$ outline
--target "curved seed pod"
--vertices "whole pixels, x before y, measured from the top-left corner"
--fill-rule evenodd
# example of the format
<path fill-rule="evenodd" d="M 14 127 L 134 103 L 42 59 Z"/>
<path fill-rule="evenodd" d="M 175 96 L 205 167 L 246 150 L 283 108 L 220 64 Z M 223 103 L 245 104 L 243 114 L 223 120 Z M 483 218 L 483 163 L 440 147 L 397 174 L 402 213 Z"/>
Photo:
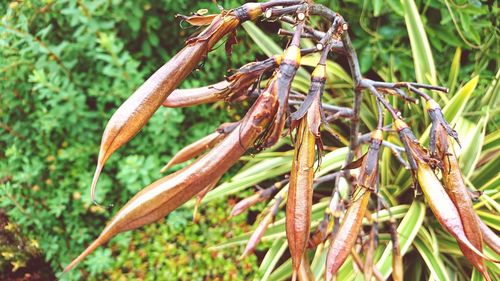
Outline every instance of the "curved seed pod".
<path fill-rule="evenodd" d="M 465 247 L 469 249 L 474 253 L 485 259 L 498 263 L 499 262 L 486 256 L 470 242 L 466 236 L 460 216 L 457 209 L 449 197 L 434 173 L 427 163 L 423 162 L 419 163 L 418 174 L 417 174 L 420 185 L 430 207 L 440 224 L 456 239 L 459 244 L 460 248 Z"/>
<path fill-rule="evenodd" d="M 477 256 L 497 263 L 497 261 L 486 256 L 482 252 L 482 250 L 474 246 L 465 233 L 464 226 L 458 209 L 448 195 L 432 170 L 430 165 L 433 163 L 433 159 L 429 158 L 424 148 L 422 148 L 407 125 L 401 120 L 396 120 L 395 125 L 399 132 L 400 138 L 404 144 L 412 170 L 424 194 L 431 209 L 441 225 L 456 239 L 463 253 L 474 266 L 479 270 L 481 267 Z M 487 272 L 483 270 L 483 277 L 488 278 Z"/>
<path fill-rule="evenodd" d="M 375 225 L 373 225 L 369 235 L 369 239 L 367 247 L 365 256 L 364 271 L 363 270 L 365 280 L 369 281 L 371 280 L 373 275 L 374 259 L 374 253 L 376 246 L 376 230 Z"/>
<path fill-rule="evenodd" d="M 198 213 L 199 206 L 200 206 L 203 199 L 209 191 L 210 191 L 216 186 L 220 179 L 221 178 L 218 178 L 215 180 L 206 187 L 199 193 L 196 196 L 196 201 L 193 210 L 193 222 L 198 222 L 199 218 L 199 211 Z"/>
<path fill-rule="evenodd" d="M 282 200 L 282 196 L 278 196 L 273 206 L 269 211 L 264 217 L 255 230 L 252 234 L 247 243 L 245 250 L 240 259 L 247 256 L 252 253 L 253 253 L 255 249 L 260 242 L 260 241 L 268 227 L 274 220 L 279 209 L 280 204 Z"/>
<path fill-rule="evenodd" d="M 286 122 L 286 115 L 288 107 L 288 98 L 292 82 L 299 67 L 301 58 L 300 43 L 300 39 L 303 29 L 304 23 L 300 22 L 296 27 L 296 30 L 289 47 L 285 51 L 280 67 L 277 73 L 277 78 L 276 89 L 278 96 L 279 108 L 276 117 L 276 121 L 271 128 L 268 136 L 263 144 L 263 147 L 270 147 L 278 141 L 280 137 Z"/>
<path fill-rule="evenodd" d="M 303 118 L 300 123 L 297 134 L 297 138 L 291 172 L 286 209 L 286 234 L 290 252 L 292 259 L 292 265 L 295 276 L 299 270 L 301 258 L 304 254 L 307 244 L 310 232 L 310 226 L 312 202 L 314 174 L 315 150 L 315 137 L 311 132 L 307 124 L 307 120 Z"/>
<path fill-rule="evenodd" d="M 481 232 L 479 224 L 469 193 L 469 191 L 464 181 L 460 170 L 458 161 L 455 155 L 452 151 L 443 151 L 450 147 L 448 138 L 444 127 L 438 125 L 436 128 L 436 138 L 437 154 L 443 163 L 442 173 L 444 186 L 449 196 L 459 213 L 466 236 L 474 247 L 481 251 L 483 248 L 482 236 L 477 234 Z M 488 280 L 490 280 L 484 261 L 481 257 L 476 255 L 466 247 L 461 247 L 464 254 L 482 275 Z"/>
<path fill-rule="evenodd" d="M 493 250 L 498 254 L 500 255 L 500 239 L 495 233 L 495 232 L 490 229 L 485 223 L 481 221 L 479 217 L 477 217 L 482 235 L 483 238 L 486 244 Z"/>
<path fill-rule="evenodd" d="M 348 208 L 341 224 L 333 239 L 327 256 L 325 277 L 326 281 L 330 281 L 334 276 L 345 261 L 356 241 L 357 236 L 361 227 L 362 220 L 366 211 L 370 196 L 370 190 L 374 190 L 377 181 L 379 152 L 382 141 L 382 130 L 375 130 L 371 135 L 370 147 L 367 153 L 363 158 L 358 179 L 358 183 L 352 195 L 351 204 Z"/>
<path fill-rule="evenodd" d="M 281 60 L 281 56 L 274 56 L 263 61 L 248 63 L 239 69 L 225 80 L 212 85 L 199 88 L 185 89 L 178 89 L 172 92 L 165 100 L 162 105 L 166 107 L 187 107 L 196 105 L 216 102 L 222 100 L 227 100 L 231 102 L 245 98 L 248 95 L 249 89 L 265 72 L 271 70 L 277 66 Z"/>
<path fill-rule="evenodd" d="M 106 242 L 119 233 L 137 228 L 154 222 L 164 217 L 198 193 L 215 179 L 221 177 L 255 142 L 275 116 L 277 105 L 277 97 L 266 90 L 256 101 L 244 118 L 230 134 L 214 148 L 198 160 L 190 165 L 149 185 L 134 196 L 111 220 L 98 238 L 78 257 L 65 268 L 64 273 L 72 268 L 96 248 Z"/>
<path fill-rule="evenodd" d="M 232 217 L 239 215 L 252 206 L 260 202 L 264 201 L 268 199 L 278 190 L 276 186 L 274 184 L 272 187 L 262 190 L 260 190 L 254 194 L 238 202 L 233 208 L 230 215 Z"/>
<path fill-rule="evenodd" d="M 246 19 L 253 18 L 262 12 L 259 4 L 247 4 L 238 9 L 215 17 L 209 26 L 199 35 L 187 41 L 187 45 L 143 83 L 116 111 L 111 118 L 105 128 L 101 142 L 97 165 L 91 187 L 91 198 L 95 202 L 95 188 L 103 166 L 112 154 L 136 135 L 148 121 L 165 99 L 191 72 L 207 54 L 210 49 L 225 35 L 234 31 L 239 24 L 246 10 Z"/>
<path fill-rule="evenodd" d="M 194 158 L 201 154 L 204 150 L 214 147 L 218 143 L 229 133 L 233 130 L 237 123 L 225 123 L 219 127 L 216 131 L 185 147 L 175 154 L 169 162 L 161 169 L 160 173 L 163 173 L 173 166 L 187 161 Z"/>
<path fill-rule="evenodd" d="M 333 279 L 333 277 L 349 255 L 352 248 L 355 244 L 358 233 L 361 227 L 362 220 L 368 204 L 370 196 L 370 191 L 360 186 L 357 186 L 352 197 L 351 203 L 337 232 L 334 237 L 327 255 L 326 272 L 326 280 L 329 281 Z"/>
<path fill-rule="evenodd" d="M 404 279 L 403 259 L 401 253 L 399 239 L 395 220 L 391 217 L 389 221 L 389 230 L 393 247 L 392 250 L 392 277 L 394 281 L 403 281 Z"/>

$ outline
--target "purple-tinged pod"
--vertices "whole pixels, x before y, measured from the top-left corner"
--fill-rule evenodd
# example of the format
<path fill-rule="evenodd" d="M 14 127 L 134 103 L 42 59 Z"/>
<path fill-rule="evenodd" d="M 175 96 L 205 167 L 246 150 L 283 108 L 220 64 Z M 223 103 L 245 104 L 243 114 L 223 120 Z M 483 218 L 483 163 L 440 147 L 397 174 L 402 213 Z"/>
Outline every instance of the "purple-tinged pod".
<path fill-rule="evenodd" d="M 247 256 L 255 251 L 255 249 L 260 242 L 268 227 L 274 220 L 279 209 L 280 204 L 282 200 L 282 196 L 277 197 L 275 203 L 261 221 L 255 230 L 252 234 L 248 241 L 244 251 L 240 259 Z"/>
<path fill-rule="evenodd" d="M 238 202 L 233 208 L 230 215 L 232 217 L 236 216 L 242 213 L 252 206 L 260 202 L 267 200 L 278 190 L 276 186 L 274 185 L 271 187 L 266 189 L 260 190 L 254 194 Z"/>

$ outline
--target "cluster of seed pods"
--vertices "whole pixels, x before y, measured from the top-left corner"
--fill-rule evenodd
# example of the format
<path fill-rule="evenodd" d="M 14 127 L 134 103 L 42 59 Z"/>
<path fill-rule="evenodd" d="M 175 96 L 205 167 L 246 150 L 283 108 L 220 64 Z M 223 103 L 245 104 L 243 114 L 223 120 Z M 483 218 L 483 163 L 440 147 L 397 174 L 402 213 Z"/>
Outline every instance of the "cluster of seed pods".
<path fill-rule="evenodd" d="M 161 171 L 165 172 L 172 166 L 197 158 L 187 166 L 156 181 L 139 192 L 120 209 L 93 243 L 63 270 L 69 271 L 94 250 L 122 232 L 135 229 L 158 221 L 189 200 L 196 197 L 196 211 L 205 194 L 215 187 L 221 176 L 242 157 L 249 148 L 265 149 L 275 144 L 287 132 L 293 136 L 294 153 L 289 178 L 240 201 L 231 212 L 231 216 L 237 216 L 258 202 L 273 200 L 262 216 L 242 255 L 251 254 L 280 210 L 286 204 L 286 235 L 292 261 L 293 279 L 312 280 L 306 251 L 325 243 L 329 245 L 324 276 L 327 281 L 332 280 L 348 256 L 352 255 L 367 280 L 381 278 L 373 260 L 377 241 L 377 228 L 375 223 L 370 230 L 364 264 L 354 249 L 372 196 L 379 198 L 379 152 L 384 143 L 382 123 L 384 109 L 390 113 L 405 150 L 416 188 L 421 189 L 431 210 L 445 230 L 454 237 L 468 260 L 487 280 L 491 280 L 483 260 L 494 260 L 483 253 L 483 240 L 497 253 L 500 248 L 499 238 L 481 221 L 473 209 L 469 192 L 462 177 L 451 143 L 458 140 L 457 134 L 445 120 L 438 104 L 419 89 L 446 91 L 445 88 L 415 83 L 385 83 L 362 78 L 356 56 L 348 35 L 347 25 L 339 14 L 311 1 L 274 0 L 261 3 L 248 3 L 238 8 L 215 15 L 202 15 L 182 16 L 183 21 L 204 29 L 200 34 L 187 40 L 186 46 L 139 87 L 114 113 L 104 130 L 95 174 L 91 188 L 91 196 L 94 201 L 97 181 L 105 163 L 112 154 L 136 135 L 161 105 L 168 107 L 185 107 L 224 100 L 232 102 L 256 98 L 252 106 L 240 121 L 221 125 L 216 131 L 179 151 Z M 370 135 L 368 151 L 355 161 L 349 156 L 344 167 L 345 173 L 337 173 L 349 179 L 352 190 L 345 212 L 339 215 L 341 204 L 331 204 L 316 230 L 311 232 L 311 212 L 315 182 L 314 177 L 322 151 L 321 128 L 327 121 L 322 96 L 327 77 L 326 61 L 332 51 L 347 56 L 357 91 L 365 89 L 377 98 L 378 126 Z M 209 50 L 225 36 L 233 36 L 241 22 L 261 18 L 291 22 L 295 27 L 293 32 L 279 32 L 291 37 L 284 52 L 265 60 L 244 65 L 223 81 L 209 86 L 192 89 L 175 89 L 208 55 Z M 401 89 L 405 89 L 426 100 L 428 113 L 432 121 L 430 153 L 422 147 L 400 115 L 387 101 L 382 93 L 390 92 L 408 101 L 415 101 Z M 312 73 L 309 92 L 295 111 L 290 103 L 292 81 L 300 66 L 302 56 L 320 52 L 320 60 Z M 392 217 L 388 226 L 393 246 L 392 280 L 404 280 L 402 256 L 395 221 Z M 330 28 L 324 33 L 307 26 L 310 16 L 318 16 L 330 23 Z M 359 118 L 359 105 L 353 108 L 335 109 L 337 116 L 350 116 L 355 123 Z M 314 48 L 300 49 L 301 38 L 311 38 L 318 43 Z M 352 156 L 361 150 L 357 136 L 352 136 L 351 143 Z M 261 82 L 262 76 L 269 76 L 266 84 Z M 355 94 L 355 104 L 360 102 L 361 96 Z M 441 180 L 436 174 L 437 169 L 441 171 Z M 357 169 L 357 177 L 350 173 Z"/>

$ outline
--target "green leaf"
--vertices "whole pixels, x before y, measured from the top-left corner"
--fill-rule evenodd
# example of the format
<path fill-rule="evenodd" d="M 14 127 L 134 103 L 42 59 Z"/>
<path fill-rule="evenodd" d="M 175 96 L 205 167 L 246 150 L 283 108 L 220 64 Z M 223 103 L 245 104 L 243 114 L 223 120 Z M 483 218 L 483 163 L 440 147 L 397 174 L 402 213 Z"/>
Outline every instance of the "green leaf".
<path fill-rule="evenodd" d="M 431 239 L 425 228 L 422 227 L 419 232 L 413 243 L 415 247 L 425 262 L 432 276 L 435 280 L 450 281 L 447 271 L 440 257 L 433 248 Z"/>
<path fill-rule="evenodd" d="M 453 93 L 456 86 L 459 72 L 460 68 L 461 50 L 461 48 L 457 48 L 455 52 L 455 53 L 451 66 L 448 79 L 448 86 L 449 92 Z"/>
<path fill-rule="evenodd" d="M 403 3 L 404 16 L 410 40 L 415 69 L 416 78 L 418 82 L 425 83 L 436 84 L 436 71 L 431 49 L 421 18 L 414 0 L 401 0 L 402 5 Z"/>
<path fill-rule="evenodd" d="M 414 240 L 422 224 L 425 217 L 425 213 L 426 209 L 424 204 L 420 201 L 414 200 L 410 208 L 401 222 L 397 229 L 399 237 L 400 243 L 401 254 L 404 255 L 408 250 L 410 246 Z M 392 271 L 392 242 L 389 242 L 380 258 L 377 263 L 379 270 L 384 278 L 388 278 Z"/>
<path fill-rule="evenodd" d="M 277 239 L 273 244 L 266 254 L 259 268 L 258 275 L 259 277 L 254 279 L 254 281 L 263 281 L 268 280 L 269 276 L 275 267 L 281 257 L 287 248 L 288 246 L 286 239 Z"/>

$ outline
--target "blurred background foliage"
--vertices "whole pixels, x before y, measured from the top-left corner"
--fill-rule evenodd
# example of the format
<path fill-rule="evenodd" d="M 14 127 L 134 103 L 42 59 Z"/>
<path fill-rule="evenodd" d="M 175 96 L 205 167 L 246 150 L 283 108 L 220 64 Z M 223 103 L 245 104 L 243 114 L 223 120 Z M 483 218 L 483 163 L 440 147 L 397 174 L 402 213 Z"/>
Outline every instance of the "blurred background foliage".
<path fill-rule="evenodd" d="M 90 204 L 88 189 L 94 169 L 101 135 L 107 121 L 115 110 L 149 75 L 177 52 L 195 29 L 181 27 L 174 17 L 177 13 L 188 14 L 204 7 L 216 13 L 218 8 L 210 1 L 139 0 L 135 1 L 113 0 L 32 0 L 28 1 L 4 1 L 0 7 L 0 93 L 0 207 L 10 219 L 9 229 L 24 236 L 21 240 L 30 242 L 29 254 L 16 254 L 17 248 L 2 244 L 0 259 L 0 279 L 21 278 L 36 269 L 28 265 L 32 256 L 42 257 L 53 269 L 42 280 L 50 279 L 97 236 L 113 212 L 142 187 L 160 177 L 159 170 L 174 153 L 187 144 L 209 133 L 224 121 L 238 119 L 248 104 L 224 104 L 206 105 L 185 109 L 160 109 L 137 137 L 111 157 L 101 178 L 98 191 L 100 201 L 115 205 L 113 209 L 103 210 Z M 493 89 L 492 99 L 486 96 L 499 69 L 498 8 L 492 1 L 466 0 L 376 0 L 372 1 L 346 0 L 342 1 L 317 1 L 341 13 L 349 23 L 353 41 L 359 55 L 362 71 L 369 77 L 383 77 L 392 81 L 416 80 L 415 42 L 410 38 L 405 20 L 405 9 L 415 5 L 430 43 L 430 53 L 423 54 L 420 63 L 434 69 L 434 74 L 421 78 L 450 87 L 452 92 L 479 74 L 476 97 L 468 104 L 466 114 L 476 121 L 483 115 L 485 103 L 492 109 L 486 132 L 495 132 L 498 128 L 498 83 Z M 216 250 L 210 247 L 250 230 L 252 217 L 240 216 L 227 221 L 229 210 L 235 199 L 252 193 L 249 189 L 235 196 L 211 201 L 202 208 L 202 220 L 196 224 L 192 222 L 192 208 L 182 208 L 174 212 L 163 222 L 121 235 L 96 252 L 80 267 L 65 277 L 74 280 L 247 280 L 254 277 L 259 261 L 255 255 L 238 261 L 243 245 Z M 227 70 L 265 56 L 241 28 L 233 56 L 229 59 L 222 48 L 217 48 L 201 66 L 181 86 L 196 87 L 222 80 Z M 258 27 L 274 33 L 278 28 L 277 23 L 259 23 Z M 245 1 L 218 1 L 223 7 L 234 8 Z M 276 42 L 287 42 L 274 36 Z"/>

